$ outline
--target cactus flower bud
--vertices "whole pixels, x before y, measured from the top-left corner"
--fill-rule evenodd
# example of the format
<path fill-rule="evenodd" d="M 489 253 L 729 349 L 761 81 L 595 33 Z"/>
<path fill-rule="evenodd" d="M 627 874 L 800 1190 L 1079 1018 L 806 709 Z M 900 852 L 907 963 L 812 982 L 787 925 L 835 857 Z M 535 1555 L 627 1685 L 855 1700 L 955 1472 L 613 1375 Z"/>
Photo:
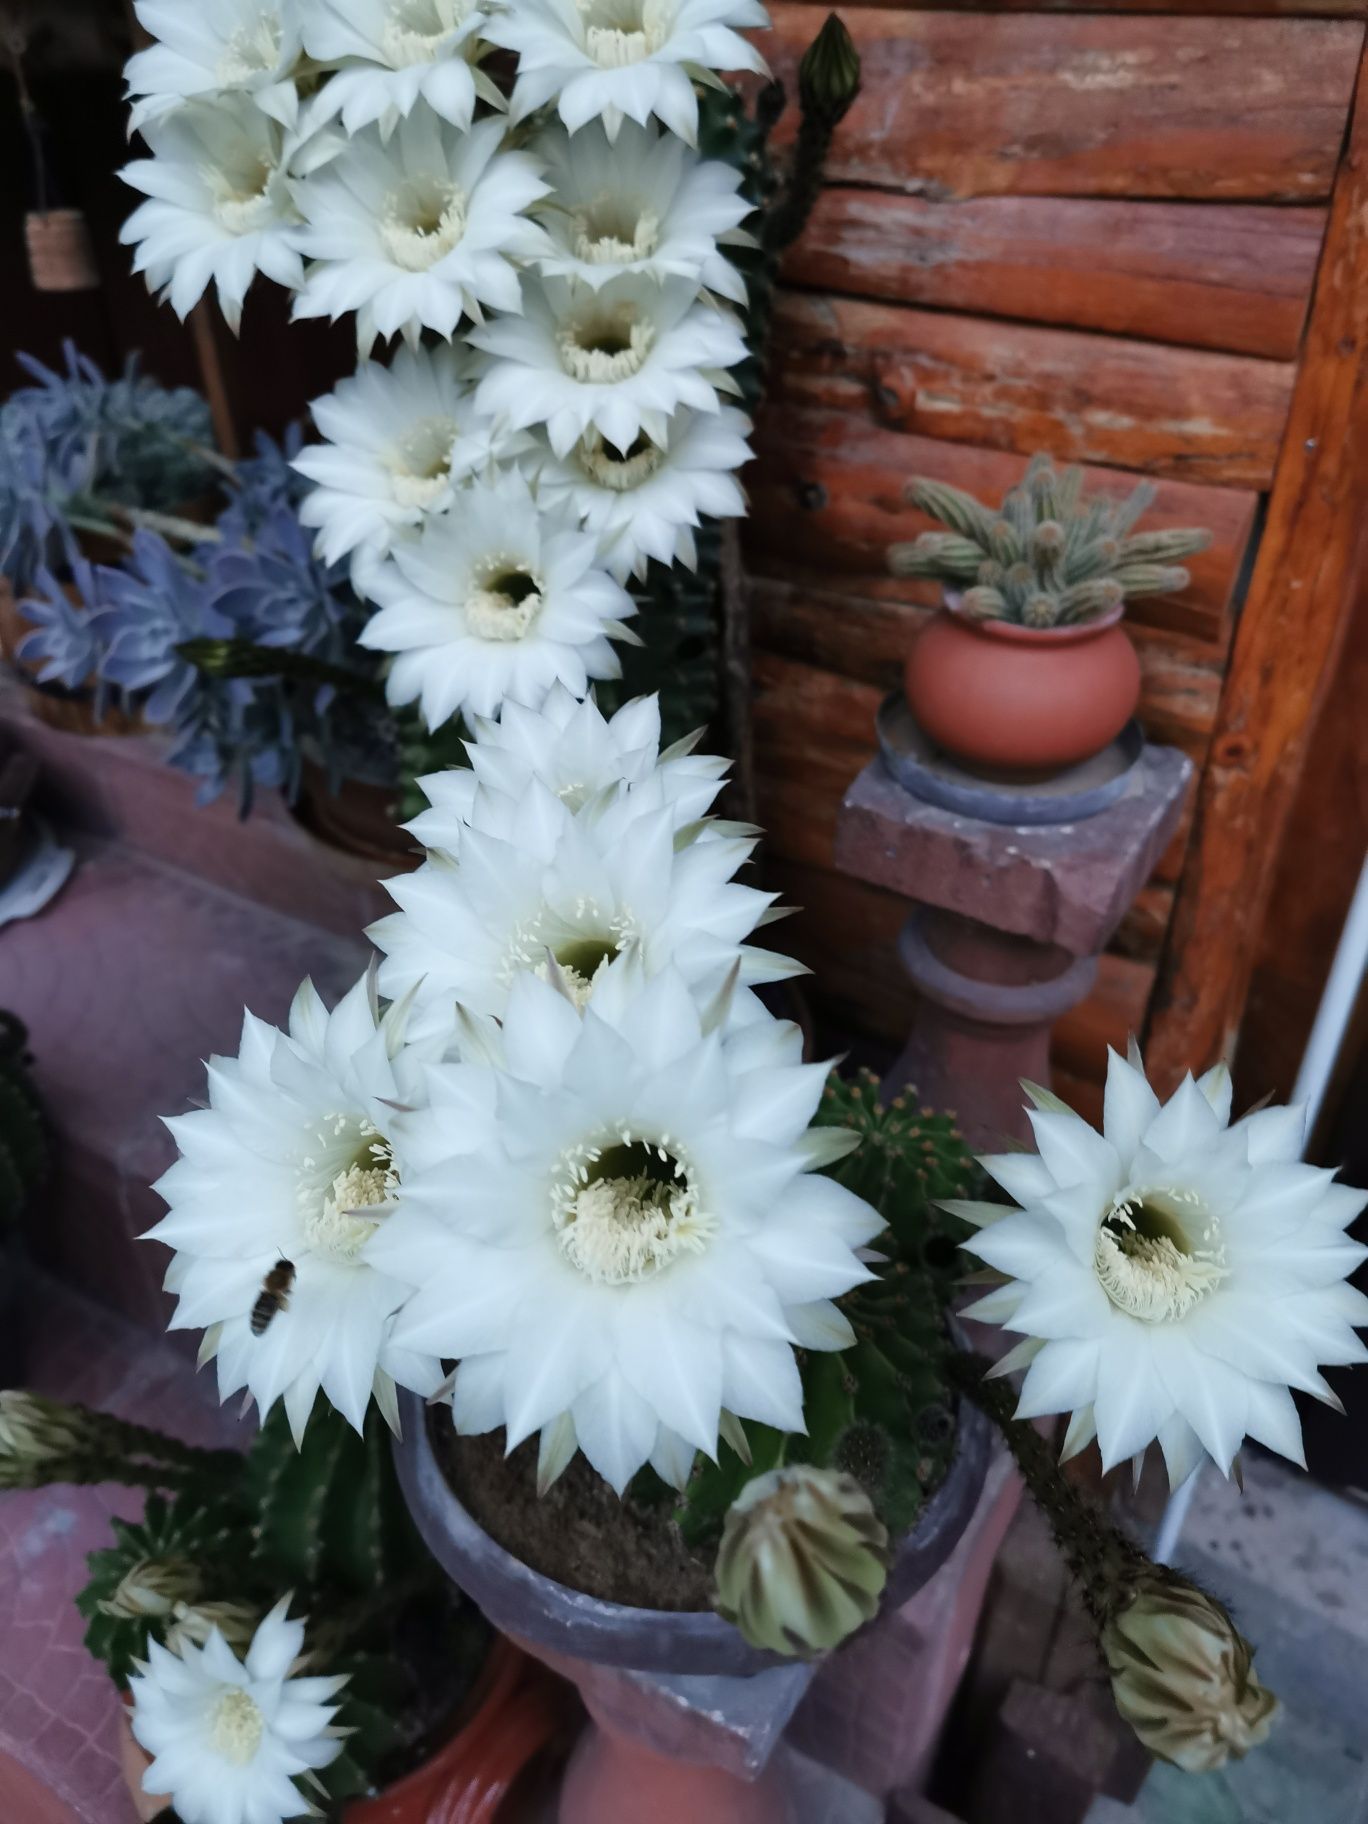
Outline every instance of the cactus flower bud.
<path fill-rule="evenodd" d="M 186 1641 L 203 1648 L 215 1628 L 235 1652 L 241 1655 L 251 1643 L 262 1618 L 260 1610 L 243 1603 L 224 1601 L 196 1603 L 181 1601 L 175 1604 L 164 1643 L 171 1652 L 180 1653 Z"/>
<path fill-rule="evenodd" d="M 0 1389 L 0 1488 L 32 1487 L 34 1474 L 40 1482 L 42 1466 L 77 1455 L 87 1443 L 83 1412 L 21 1389 Z"/>
<path fill-rule="evenodd" d="M 861 60 L 853 40 L 841 19 L 833 11 L 801 59 L 798 74 L 799 98 L 804 113 L 810 113 L 829 128 L 834 128 L 844 117 L 858 95 L 861 76 Z"/>
<path fill-rule="evenodd" d="M 716 1607 L 754 1645 L 788 1655 L 809 1655 L 831 1650 L 876 1613 L 887 1572 L 887 1533 L 862 1487 L 849 1474 L 797 1464 L 763 1474 L 749 1482 L 728 1512 L 716 1565 Z"/>
<path fill-rule="evenodd" d="M 1261 1686 L 1252 1668 L 1253 1653 L 1222 1604 L 1181 1579 L 1162 1577 L 1146 1584 L 1109 1622 L 1101 1635 L 1117 1708 L 1150 1752 L 1192 1773 L 1217 1769 L 1263 1742 L 1270 1732 L 1278 1700 Z"/>
<path fill-rule="evenodd" d="M 112 1596 L 98 1602 L 100 1612 L 113 1618 L 165 1618 L 198 1594 L 203 1582 L 195 1566 L 183 1559 L 141 1559 L 122 1577 Z"/>

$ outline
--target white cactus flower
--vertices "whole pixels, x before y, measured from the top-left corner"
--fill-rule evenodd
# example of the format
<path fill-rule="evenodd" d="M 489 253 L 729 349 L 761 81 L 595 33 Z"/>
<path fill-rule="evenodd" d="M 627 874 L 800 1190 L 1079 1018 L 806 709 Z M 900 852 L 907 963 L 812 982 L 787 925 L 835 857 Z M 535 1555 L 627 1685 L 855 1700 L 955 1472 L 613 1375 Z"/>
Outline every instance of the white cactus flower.
<path fill-rule="evenodd" d="M 1070 1412 L 1069 1454 L 1096 1436 L 1106 1468 L 1138 1455 L 1157 1439 L 1176 1487 L 1206 1453 L 1226 1475 L 1245 1435 L 1304 1465 L 1300 1425 L 1290 1388 L 1337 1404 L 1317 1365 L 1368 1360 L 1354 1326 L 1368 1323 L 1368 1298 L 1344 1282 L 1368 1253 L 1343 1232 L 1368 1202 L 1368 1193 L 1335 1183 L 1333 1172 L 1300 1163 L 1304 1122 L 1300 1109 L 1269 1107 L 1230 1124 L 1230 1076 L 1222 1066 L 1195 1082 L 1190 1075 L 1162 1107 L 1135 1053 L 1129 1061 L 1111 1053 L 1101 1135 L 1054 1097 L 1036 1091 L 1032 1121 L 1039 1153 L 991 1156 L 981 1163 L 1021 1208 L 972 1203 L 948 1206 L 983 1226 L 964 1245 L 1007 1280 L 968 1310 L 1027 1338 L 999 1367 L 1029 1362 L 1018 1409 L 1020 1418 Z"/>
<path fill-rule="evenodd" d="M 641 969 L 621 971 L 583 1014 L 557 987 L 524 973 L 511 988 L 500 1028 L 486 1027 L 486 1061 L 435 1070 L 428 1156 L 404 1210 L 378 1242 L 385 1270 L 413 1285 L 399 1334 L 407 1347 L 458 1359 L 452 1406 L 458 1431 L 476 1433 L 504 1426 L 509 1447 L 539 1431 L 544 1486 L 577 1450 L 619 1491 L 647 1459 L 671 1482 L 683 1482 L 696 1449 L 711 1454 L 734 1417 L 801 1432 L 804 1400 L 793 1348 L 840 1349 L 854 1338 L 832 1300 L 870 1276 L 858 1252 L 883 1226 L 873 1208 L 813 1167 L 832 1156 L 827 1130 L 809 1131 L 827 1069 L 801 1064 L 801 1039 L 792 1025 L 764 1018 L 738 1028 L 702 1008 L 675 968 L 647 979 Z"/>

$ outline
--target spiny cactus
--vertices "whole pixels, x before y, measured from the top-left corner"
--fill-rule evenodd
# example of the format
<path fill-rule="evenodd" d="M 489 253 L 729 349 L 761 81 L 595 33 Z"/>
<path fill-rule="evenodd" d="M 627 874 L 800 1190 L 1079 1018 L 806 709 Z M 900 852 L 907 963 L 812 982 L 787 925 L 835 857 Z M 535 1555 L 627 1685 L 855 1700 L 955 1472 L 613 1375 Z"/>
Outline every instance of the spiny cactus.
<path fill-rule="evenodd" d="M 125 1686 L 134 1661 L 145 1657 L 149 1634 L 163 1643 L 184 1612 L 206 1601 L 219 1603 L 242 1596 L 247 1584 L 248 1532 L 245 1515 L 229 1500 L 207 1505 L 195 1496 L 182 1496 L 170 1504 L 156 1495 L 148 1499 L 141 1523 L 111 1519 L 115 1545 L 88 1554 L 90 1580 L 76 1598 L 77 1609 L 88 1621 L 85 1643 L 92 1656 L 105 1662 L 116 1685 Z"/>
<path fill-rule="evenodd" d="M 920 1105 L 911 1088 L 882 1103 L 878 1079 L 867 1069 L 847 1078 L 831 1072 L 813 1124 L 851 1127 L 860 1137 L 859 1147 L 829 1170 L 842 1184 L 874 1205 L 889 1223 L 895 1256 L 942 1277 L 947 1290 L 956 1264 L 957 1228 L 940 1210 L 942 1200 L 963 1196 L 978 1170 L 951 1114 Z"/>
<path fill-rule="evenodd" d="M 754 1477 L 786 1464 L 800 1463 L 849 1473 L 866 1492 L 879 1519 L 895 1539 L 913 1524 L 928 1491 L 941 1479 L 954 1440 L 953 1402 L 942 1371 L 945 1301 L 956 1263 L 956 1248 L 933 1201 L 963 1195 L 974 1174 L 973 1162 L 950 1117 L 933 1113 L 900 1096 L 884 1108 L 873 1076 L 864 1071 L 850 1081 L 831 1074 L 817 1118 L 817 1124 L 851 1126 L 861 1134 L 861 1146 L 829 1169 L 831 1175 L 874 1204 L 890 1227 L 875 1245 L 885 1257 L 874 1278 L 837 1301 L 853 1338 L 841 1351 L 806 1350 L 800 1357 L 807 1434 L 790 1436 L 750 1423 L 732 1434 L 748 1450 L 748 1461 L 727 1441 L 720 1446 L 716 1464 L 700 1464 L 684 1492 L 676 1516 L 686 1540 L 695 1545 L 715 1543 L 731 1506 Z"/>
<path fill-rule="evenodd" d="M 245 1495 L 254 1516 L 257 1558 L 270 1566 L 282 1587 L 323 1585 L 343 1593 L 365 1594 L 408 1584 L 414 1572 L 433 1567 L 410 1519 L 393 1471 L 390 1435 L 376 1407 L 369 1408 L 364 1433 L 359 1436 L 336 1411 L 319 1400 L 297 1450 L 282 1405 L 268 1415 L 246 1458 Z"/>
<path fill-rule="evenodd" d="M 49 1166 L 49 1148 L 41 1107 L 28 1072 L 27 1031 L 14 1014 L 0 1011 L 0 1227 L 17 1219 L 30 1196 L 41 1186 Z"/>
<path fill-rule="evenodd" d="M 1083 495 L 1083 471 L 1075 466 L 1058 473 L 1047 455 L 1036 455 L 997 513 L 968 493 L 939 481 L 916 478 L 906 491 L 911 502 L 948 528 L 890 548 L 887 563 L 895 576 L 938 578 L 963 592 L 959 611 L 976 619 L 1007 621 L 1038 628 L 1080 624 L 1106 615 L 1130 598 L 1175 592 L 1187 586 L 1189 574 L 1176 560 L 1206 548 L 1211 534 L 1201 529 L 1170 529 L 1138 533 L 1132 529 L 1156 497 L 1153 485 L 1142 481 L 1125 500 Z"/>

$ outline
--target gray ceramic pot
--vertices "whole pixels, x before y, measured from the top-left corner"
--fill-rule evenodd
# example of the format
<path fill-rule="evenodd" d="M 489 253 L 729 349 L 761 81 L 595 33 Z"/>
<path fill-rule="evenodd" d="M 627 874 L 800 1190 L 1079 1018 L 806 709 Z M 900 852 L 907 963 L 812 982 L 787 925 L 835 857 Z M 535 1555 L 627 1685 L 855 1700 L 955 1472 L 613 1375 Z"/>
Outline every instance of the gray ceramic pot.
<path fill-rule="evenodd" d="M 431 1446 L 424 1402 L 414 1394 L 400 1394 L 403 1440 L 395 1446 L 398 1473 L 414 1522 L 435 1558 L 496 1628 L 536 1648 L 600 1665 L 646 1672 L 741 1677 L 794 1662 L 750 1646 L 732 1625 L 713 1612 L 669 1612 L 623 1606 L 574 1590 L 537 1573 L 493 1540 L 466 1511 L 444 1476 Z M 954 1452 L 945 1478 L 898 1549 L 885 1592 L 884 1609 L 899 1607 L 920 1589 L 948 1558 L 974 1512 L 982 1490 L 990 1454 L 990 1425 L 977 1408 L 961 1401 Z"/>

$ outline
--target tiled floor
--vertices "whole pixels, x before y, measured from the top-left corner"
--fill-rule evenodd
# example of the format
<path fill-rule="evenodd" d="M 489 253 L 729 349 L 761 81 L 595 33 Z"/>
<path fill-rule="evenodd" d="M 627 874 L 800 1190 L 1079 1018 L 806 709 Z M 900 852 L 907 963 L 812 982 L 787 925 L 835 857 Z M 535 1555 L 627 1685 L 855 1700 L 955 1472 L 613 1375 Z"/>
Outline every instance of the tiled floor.
<path fill-rule="evenodd" d="M 134 1816 L 116 1762 L 118 1699 L 102 1667 L 87 1655 L 73 1598 L 85 1581 L 85 1554 L 110 1542 L 108 1517 L 141 1512 L 141 1494 L 111 1487 L 50 1489 L 0 1495 L 0 1819 L 5 1824 L 30 1824 L 34 1801 L 7 1778 L 3 1757 L 10 1756 L 53 1792 L 81 1824 L 131 1824 Z M 218 1445 L 234 1441 L 239 1429 L 234 1416 L 218 1407 L 213 1379 L 192 1374 L 192 1362 L 171 1342 L 114 1316 L 44 1277 L 35 1276 L 29 1310 L 28 1385 L 156 1425 L 190 1442 Z"/>

